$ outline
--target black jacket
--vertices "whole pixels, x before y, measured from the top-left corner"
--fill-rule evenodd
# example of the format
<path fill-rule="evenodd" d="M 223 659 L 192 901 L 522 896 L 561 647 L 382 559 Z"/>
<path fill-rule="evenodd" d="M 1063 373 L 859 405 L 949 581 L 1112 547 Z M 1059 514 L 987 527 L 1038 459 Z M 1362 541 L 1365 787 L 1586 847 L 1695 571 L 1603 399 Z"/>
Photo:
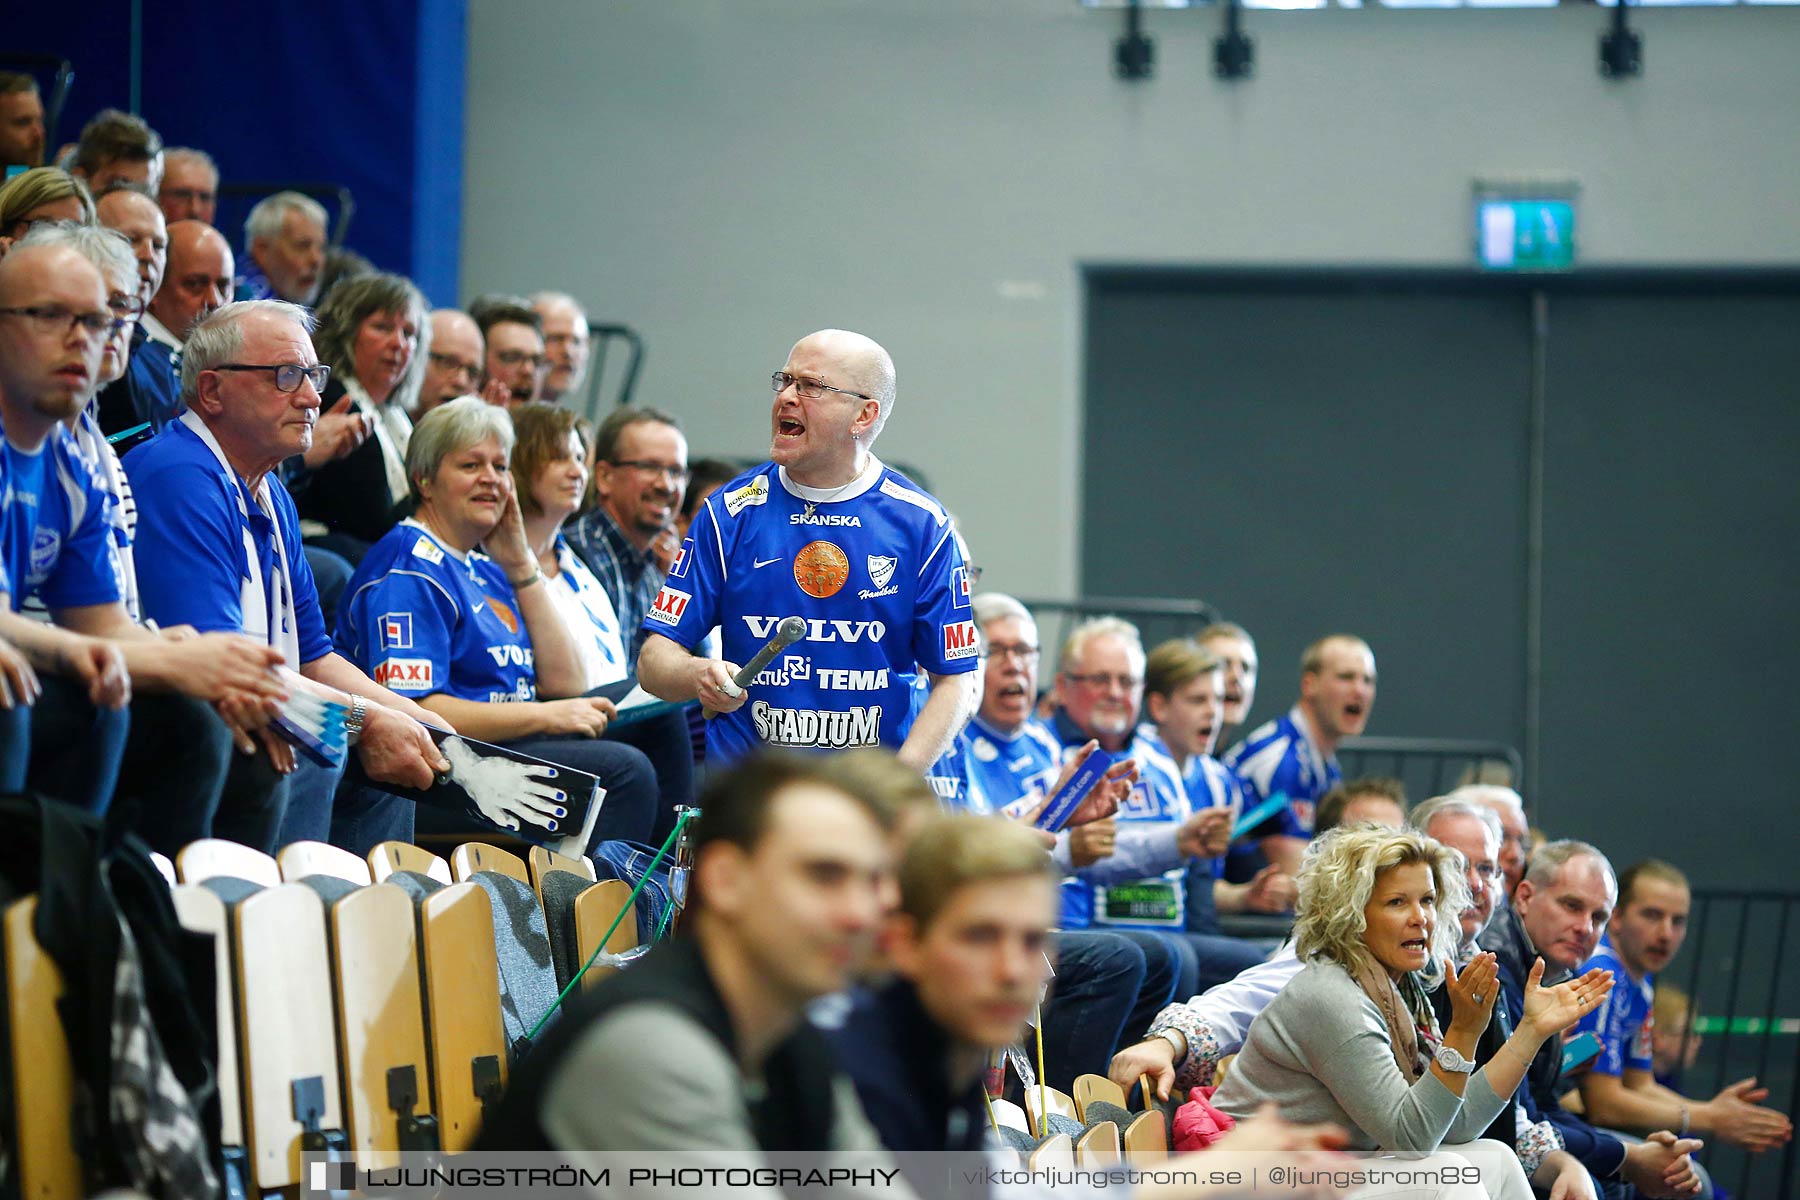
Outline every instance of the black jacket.
<path fill-rule="evenodd" d="M 504 1097 L 485 1118 L 474 1150 L 552 1150 L 538 1115 L 543 1094 L 574 1045 L 591 1026 L 624 1004 L 652 1002 L 678 1009 L 716 1037 L 731 1058 L 738 1058 L 732 1021 L 695 941 L 685 936 L 660 945 L 637 964 L 564 1003 L 562 1014 L 516 1065 Z M 835 1064 L 824 1035 L 802 1021 L 791 1035 L 776 1046 L 764 1064 L 765 1094 L 749 1102 L 753 1135 L 765 1152 L 814 1150 L 833 1144 Z M 596 1080 L 607 1094 L 629 1093 L 630 1080 Z M 696 1080 L 697 1090 L 708 1083 Z"/>
<path fill-rule="evenodd" d="M 947 1074 L 951 1041 L 922 1006 L 911 983 L 897 979 L 876 992 L 859 995 L 842 1029 L 833 1036 L 841 1065 L 854 1082 L 862 1107 L 886 1147 L 894 1151 L 971 1151 L 983 1149 L 988 1120 L 981 1081 L 954 1088 Z"/>
<path fill-rule="evenodd" d="M 390 494 L 381 446 L 373 433 L 347 456 L 308 472 L 297 457 L 286 476 L 301 519 L 323 523 L 331 533 L 347 535 L 373 545 L 402 518 Z M 321 395 L 321 412 L 327 411 L 346 395 L 344 384 L 333 378 Z"/>

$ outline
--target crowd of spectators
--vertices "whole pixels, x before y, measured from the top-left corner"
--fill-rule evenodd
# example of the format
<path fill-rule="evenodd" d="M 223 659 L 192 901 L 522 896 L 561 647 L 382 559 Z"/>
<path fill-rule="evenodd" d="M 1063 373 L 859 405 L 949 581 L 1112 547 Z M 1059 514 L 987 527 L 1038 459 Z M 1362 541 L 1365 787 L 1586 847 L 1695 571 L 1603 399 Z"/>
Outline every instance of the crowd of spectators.
<path fill-rule="evenodd" d="M 694 871 L 692 936 L 572 1010 L 532 1056 L 485 1135 L 494 1147 L 627 1148 L 972 1148 L 982 1143 L 987 1066 L 1032 1021 L 1045 1050 L 1001 1058 L 1062 1087 L 1084 1072 L 1172 1091 L 1213 1087 L 1243 1147 L 1312 1153 L 1337 1145 L 1475 1162 L 1486 1196 L 1568 1199 L 1719 1194 L 1693 1156 L 1709 1138 L 1764 1152 L 1792 1137 L 1754 1079 L 1701 1098 L 1679 1090 L 1687 1038 L 1670 1049 L 1657 977 L 1679 951 L 1690 901 L 1686 878 L 1668 863 L 1642 862 L 1619 875 L 1595 845 L 1561 839 L 1532 852 L 1523 801 L 1512 789 L 1477 782 L 1412 808 L 1394 780 L 1344 780 L 1336 752 L 1370 721 L 1378 684 L 1374 650 L 1352 634 L 1320 636 L 1302 655 L 1293 706 L 1251 729 L 1260 661 L 1249 629 L 1222 622 L 1148 649 L 1131 623 L 1109 616 L 1076 624 L 1045 679 L 1038 625 L 1025 604 L 989 589 L 942 505 L 870 451 L 895 406 L 895 364 L 873 340 L 832 329 L 801 339 L 772 379 L 771 452 L 759 467 L 690 458 L 677 415 L 637 405 L 585 422 L 588 315 L 567 293 L 491 294 L 435 311 L 412 281 L 332 249 L 324 208 L 292 191 L 257 202 L 237 239 L 214 227 L 221 172 L 203 149 L 170 148 L 137 116 L 102 111 L 52 166 L 30 80 L 0 74 L 0 163 L 27 167 L 0 187 L 0 789 L 38 792 L 166 852 L 209 835 L 267 850 L 322 839 L 359 853 L 424 828 L 418 799 L 451 775 L 450 734 L 513 748 L 605 781 L 597 842 L 660 845 L 708 772 Z M 342 704 L 356 752 L 335 769 L 294 751 L 270 722 L 299 693 Z M 637 1097 L 632 1124 L 598 1126 L 578 1096 L 596 1078 Z M 1047 800 L 1102 756 L 1109 762 L 1066 820 L 1038 828 Z M 797 647 L 739 674 L 789 612 L 808 626 Z M 700 1105 L 671 1079 L 758 1080 Z M 762 749 L 877 746 L 895 753 L 764 759 Z M 851 988 L 860 965 L 867 988 L 832 1017 L 815 1003 Z M 861 956 L 881 930 L 882 966 Z"/>

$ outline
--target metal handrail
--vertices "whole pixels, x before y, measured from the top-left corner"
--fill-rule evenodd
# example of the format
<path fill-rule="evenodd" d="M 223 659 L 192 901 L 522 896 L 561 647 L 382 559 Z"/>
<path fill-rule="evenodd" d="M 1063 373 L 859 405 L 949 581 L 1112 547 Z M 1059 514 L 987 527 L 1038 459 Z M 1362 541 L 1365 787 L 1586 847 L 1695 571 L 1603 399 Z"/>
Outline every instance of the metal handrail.
<path fill-rule="evenodd" d="M 585 414 L 589 422 L 600 421 L 601 394 L 608 342 L 613 339 L 623 340 L 628 356 L 619 386 L 615 407 L 623 407 L 631 403 L 644 355 L 644 340 L 636 330 L 625 324 L 588 322 L 593 357 L 589 365 L 588 393 Z"/>

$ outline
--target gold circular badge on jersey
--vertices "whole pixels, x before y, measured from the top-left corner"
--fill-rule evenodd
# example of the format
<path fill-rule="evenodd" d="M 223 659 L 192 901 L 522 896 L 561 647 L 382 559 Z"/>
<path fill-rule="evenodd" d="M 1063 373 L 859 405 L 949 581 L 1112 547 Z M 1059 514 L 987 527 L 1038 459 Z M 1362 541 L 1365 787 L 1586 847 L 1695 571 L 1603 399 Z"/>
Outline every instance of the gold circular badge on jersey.
<path fill-rule="evenodd" d="M 822 541 L 813 541 L 800 550 L 794 561 L 794 575 L 796 583 L 805 593 L 816 598 L 828 598 L 838 592 L 848 580 L 849 562 L 845 553 L 833 543 Z"/>

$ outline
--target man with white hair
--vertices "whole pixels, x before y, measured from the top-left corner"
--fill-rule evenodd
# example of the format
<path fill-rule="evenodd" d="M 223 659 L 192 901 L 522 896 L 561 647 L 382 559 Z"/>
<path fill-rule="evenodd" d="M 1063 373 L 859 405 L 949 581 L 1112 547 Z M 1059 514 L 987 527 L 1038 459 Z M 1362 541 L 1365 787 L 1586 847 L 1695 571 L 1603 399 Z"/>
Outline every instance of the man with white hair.
<path fill-rule="evenodd" d="M 310 307 L 317 299 L 328 244 L 326 211 L 320 203 L 297 191 L 283 191 L 263 199 L 250 210 L 245 223 L 245 249 L 249 262 L 237 298 L 247 300 L 278 299 Z"/>
<path fill-rule="evenodd" d="M 310 339 L 311 314 L 296 306 L 275 300 L 228 304 L 199 323 L 188 339 L 183 362 L 183 414 L 161 435 L 130 453 L 125 461 L 139 500 L 138 555 L 141 594 L 147 615 L 164 624 L 242 632 L 280 652 L 286 686 L 344 704 L 361 764 L 371 779 L 424 790 L 449 766 L 423 726 L 445 721 L 379 684 L 333 650 L 301 539 L 295 506 L 274 468 L 309 448 L 326 376 Z M 315 829 L 342 817 L 332 833 L 361 851 L 389 837 L 411 840 L 411 804 L 362 789 L 333 812 L 334 778 L 307 770 L 289 802 L 296 812 L 260 814 L 237 831 L 237 840 L 273 852 L 284 821 L 305 813 Z"/>
<path fill-rule="evenodd" d="M 548 369 L 541 386 L 540 399 L 553 403 L 579 404 L 579 391 L 585 382 L 589 350 L 588 316 L 579 302 L 566 293 L 546 291 L 531 296 L 531 305 L 543 321 L 544 353 L 548 360 Z"/>
<path fill-rule="evenodd" d="M 195 220 L 211 226 L 215 218 L 220 174 L 217 165 L 205 151 L 187 147 L 168 148 L 164 155 L 164 173 L 157 193 L 157 201 L 170 225 L 185 220 Z"/>
<path fill-rule="evenodd" d="M 893 361 L 882 347 L 862 334 L 827 329 L 801 339 L 772 378 L 771 459 L 710 496 L 695 517 L 645 621 L 646 639 L 639 660 L 640 681 L 652 693 L 674 701 L 696 699 L 722 715 L 707 727 L 708 758 L 731 761 L 765 745 L 820 749 L 884 743 L 922 774 L 949 748 L 975 706 L 979 646 L 971 609 L 971 581 L 947 514 L 937 501 L 875 457 L 871 450 L 892 410 L 896 388 Z M 732 679 L 791 614 L 807 622 L 806 636 L 751 681 L 749 694 Z M 724 659 L 696 657 L 693 651 L 716 625 L 721 631 Z M 929 679 L 930 694 L 915 714 L 913 687 L 922 674 Z"/>
<path fill-rule="evenodd" d="M 1450 792 L 1452 798 L 1483 805 L 1494 813 L 1503 831 L 1499 855 L 1499 863 L 1504 876 L 1505 888 L 1502 904 L 1514 892 L 1525 873 L 1530 847 L 1529 827 L 1520 794 L 1511 788 L 1492 784 L 1469 784 Z"/>

